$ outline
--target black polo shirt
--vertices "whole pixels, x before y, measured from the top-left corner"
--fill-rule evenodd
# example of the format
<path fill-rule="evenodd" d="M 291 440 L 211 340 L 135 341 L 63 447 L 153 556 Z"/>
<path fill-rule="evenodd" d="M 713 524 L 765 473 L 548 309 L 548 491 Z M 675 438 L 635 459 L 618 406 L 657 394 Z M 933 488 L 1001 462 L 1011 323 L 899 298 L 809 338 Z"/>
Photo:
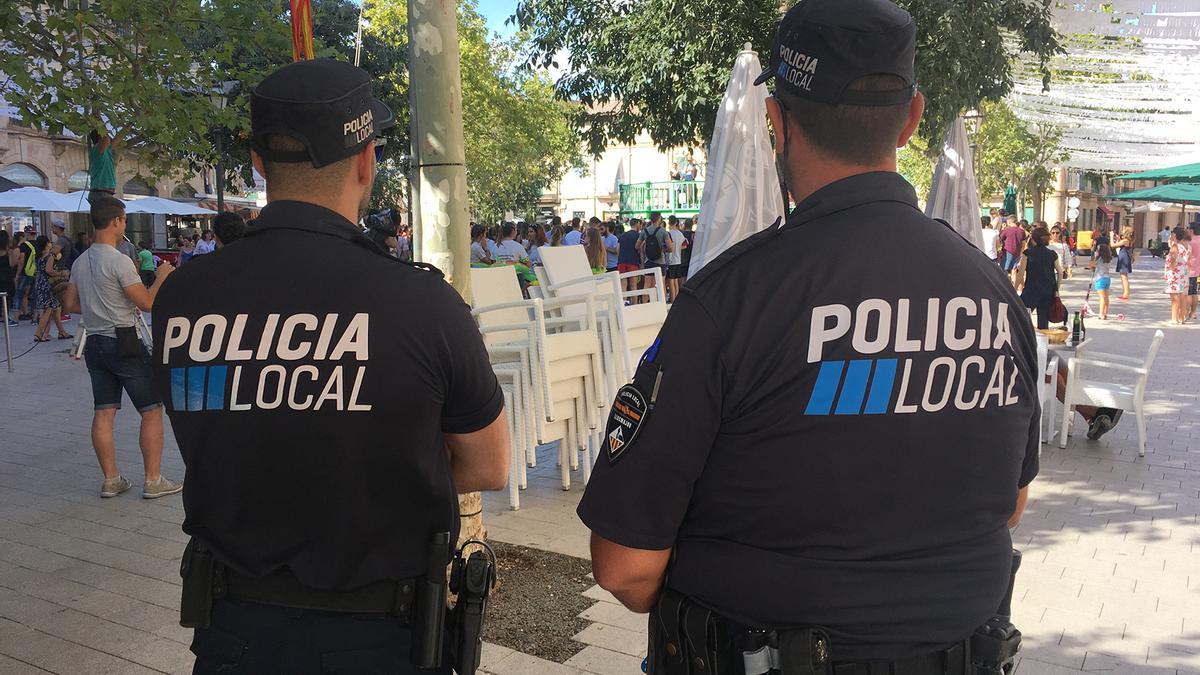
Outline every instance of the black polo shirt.
<path fill-rule="evenodd" d="M 378 580 L 414 577 L 425 572 L 428 542 L 437 531 L 457 533 L 459 512 L 443 434 L 475 432 L 497 419 L 504 401 L 480 336 L 464 302 L 441 275 L 386 257 L 344 217 L 321 207 L 299 202 L 269 203 L 244 239 L 187 263 L 168 279 L 157 296 L 153 316 L 155 372 L 186 467 L 184 531 L 207 542 L 220 560 L 243 573 L 260 577 L 287 567 L 305 584 L 320 589 L 352 589 Z"/>
<path fill-rule="evenodd" d="M 675 547 L 667 585 L 747 623 L 772 627 L 819 625 L 830 630 L 835 660 L 898 658 L 939 649 L 964 638 L 994 614 L 1008 583 L 1011 542 L 1007 525 L 1019 491 L 1038 471 L 1038 405 L 1035 385 L 1036 343 L 1028 316 L 1002 271 L 956 233 L 920 213 L 912 187 L 895 173 L 870 173 L 833 183 L 803 201 L 785 225 L 773 227 L 736 245 L 690 280 L 637 371 L 634 384 L 652 404 L 637 437 L 598 463 L 579 508 L 579 516 L 597 535 L 628 547 L 658 550 Z"/>

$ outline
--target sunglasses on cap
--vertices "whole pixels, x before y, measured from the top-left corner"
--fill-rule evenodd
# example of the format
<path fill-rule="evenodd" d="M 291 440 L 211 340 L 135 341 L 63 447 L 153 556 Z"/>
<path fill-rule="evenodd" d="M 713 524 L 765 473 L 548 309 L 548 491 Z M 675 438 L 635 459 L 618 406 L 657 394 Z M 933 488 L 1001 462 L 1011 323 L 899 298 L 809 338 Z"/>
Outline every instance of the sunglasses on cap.
<path fill-rule="evenodd" d="M 376 162 L 381 163 L 385 155 L 388 139 L 383 137 L 377 137 L 373 140 L 375 144 L 374 149 Z"/>

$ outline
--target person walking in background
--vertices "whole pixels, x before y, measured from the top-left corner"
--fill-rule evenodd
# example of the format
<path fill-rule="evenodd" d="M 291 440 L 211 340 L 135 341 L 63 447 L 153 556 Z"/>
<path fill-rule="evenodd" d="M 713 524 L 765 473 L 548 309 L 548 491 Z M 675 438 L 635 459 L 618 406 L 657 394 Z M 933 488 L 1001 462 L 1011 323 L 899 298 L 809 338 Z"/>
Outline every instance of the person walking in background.
<path fill-rule="evenodd" d="M 202 233 L 195 245 L 194 252 L 194 256 L 205 255 L 214 252 L 216 248 L 215 236 L 212 230 L 205 229 Z"/>
<path fill-rule="evenodd" d="M 1164 225 L 1162 230 L 1158 233 L 1160 254 L 1165 258 L 1170 248 L 1171 236 L 1171 230 L 1168 226 Z"/>
<path fill-rule="evenodd" d="M 1002 245 L 1000 239 L 1000 234 L 996 229 L 992 227 L 992 218 L 989 216 L 981 216 L 982 242 L 982 252 L 990 259 L 997 262 L 1000 262 L 998 251 L 1002 251 Z"/>
<path fill-rule="evenodd" d="M 666 257 L 667 265 L 666 269 L 667 285 L 672 304 L 679 296 L 681 286 L 686 274 L 682 262 L 682 252 L 686 239 L 680 227 L 680 223 L 676 218 L 667 231 L 670 238 L 670 249 Z"/>
<path fill-rule="evenodd" d="M 1016 270 L 1022 260 L 1021 255 L 1026 237 L 1026 233 L 1024 229 L 1014 222 L 1007 222 L 1004 216 L 1001 220 L 1003 226 L 1000 232 L 1002 247 L 1002 260 L 1001 264 L 1004 271 L 1010 275 L 1010 280 L 1016 288 L 1017 285 L 1017 275 Z"/>
<path fill-rule="evenodd" d="M 641 270 L 641 259 L 639 245 L 639 239 L 642 226 L 642 220 L 636 218 L 631 220 L 629 229 L 618 237 L 618 272 L 623 275 Z M 630 292 L 638 290 L 638 279 L 634 277 L 622 279 L 622 292 Z M 643 298 L 637 297 L 632 300 L 636 304 L 642 302 Z"/>
<path fill-rule="evenodd" d="M 582 245 L 582 233 L 580 230 L 580 218 L 573 218 L 568 229 L 563 236 L 562 245 Z"/>
<path fill-rule="evenodd" d="M 152 286 L 154 282 L 156 267 L 153 254 L 145 241 L 139 242 L 139 250 L 138 254 L 139 262 L 139 274 L 144 285 L 148 288 Z"/>
<path fill-rule="evenodd" d="M 179 264 L 182 265 L 189 261 L 195 255 L 195 245 L 191 236 L 187 235 L 182 235 L 180 240 L 179 253 Z"/>
<path fill-rule="evenodd" d="M 549 246 L 556 247 L 564 245 L 564 241 L 566 233 L 563 225 L 552 226 L 550 238 Z"/>
<path fill-rule="evenodd" d="M 1059 256 L 1059 260 L 1063 268 L 1062 275 L 1062 279 L 1068 279 L 1070 276 L 1070 269 L 1067 263 L 1071 256 L 1069 246 L 1066 242 L 1060 227 L 1056 226 L 1050 230 L 1051 234 L 1051 239 L 1050 248 Z"/>
<path fill-rule="evenodd" d="M 1200 278 L 1200 219 L 1191 224 L 1191 237 L 1188 243 L 1190 248 L 1189 267 L 1188 294 L 1190 298 L 1187 315 L 1185 320 L 1190 321 L 1194 319 L 1200 300 L 1200 289 L 1198 285 Z"/>
<path fill-rule="evenodd" d="M 526 251 L 519 242 L 515 241 L 516 229 L 512 223 L 505 223 L 501 226 L 496 247 L 496 262 L 513 265 L 520 264 L 528 266 L 530 262 Z"/>
<path fill-rule="evenodd" d="M 541 265 L 542 261 L 540 252 L 542 248 L 548 244 L 546 233 L 544 227 L 535 223 L 530 230 L 530 243 L 528 255 L 532 265 Z"/>
<path fill-rule="evenodd" d="M 1092 262 L 1087 266 L 1095 272 L 1093 288 L 1098 293 L 1100 301 L 1100 319 L 1107 320 L 1108 311 L 1110 303 L 1110 292 L 1113 254 L 1110 246 L 1102 242 L 1095 250 Z"/>
<path fill-rule="evenodd" d="M 1030 246 L 1023 254 L 1015 270 L 1017 281 L 1016 288 L 1026 308 L 1037 313 L 1037 328 L 1046 330 L 1049 326 L 1049 317 L 1053 303 L 1058 291 L 1058 280 L 1062 272 L 1062 267 L 1057 254 L 1049 248 L 1050 232 L 1044 227 L 1036 227 L 1030 234 Z"/>
<path fill-rule="evenodd" d="M 52 318 L 60 340 L 69 339 L 74 336 L 66 332 L 61 317 L 62 305 L 54 291 L 55 280 L 67 278 L 68 273 L 56 270 L 56 257 L 60 252 L 58 245 L 42 235 L 36 241 L 35 245 L 37 252 L 37 267 L 31 301 L 37 316 L 37 326 L 34 336 L 34 342 L 49 342 L 49 324 Z"/>
<path fill-rule="evenodd" d="M 38 258 L 35 241 L 31 228 L 27 228 L 23 239 L 19 244 L 20 258 L 18 262 L 18 273 L 16 283 L 17 305 L 19 309 L 18 320 L 34 320 L 30 304 L 30 297 L 36 275 Z"/>
<path fill-rule="evenodd" d="M 1183 325 L 1188 318 L 1189 266 L 1192 250 L 1191 243 L 1191 232 L 1183 227 L 1177 227 L 1171 231 L 1165 256 L 1164 275 L 1166 290 L 1171 299 L 1171 320 L 1176 325 Z"/>
<path fill-rule="evenodd" d="M 224 212 L 216 216 L 213 221 L 212 230 L 217 248 L 226 246 L 242 238 L 246 231 L 246 224 L 243 218 L 236 213 Z"/>
<path fill-rule="evenodd" d="M 599 225 L 589 224 L 583 240 L 585 250 L 589 264 L 594 274 L 601 274 L 605 272 L 607 268 L 607 257 L 602 234 L 601 236 Z"/>
<path fill-rule="evenodd" d="M 8 304 L 11 312 L 12 303 L 15 298 L 17 268 L 13 258 L 19 253 L 13 245 L 13 238 L 6 229 L 0 229 L 0 293 L 6 293 L 4 300 Z M 14 326 L 19 324 L 11 313 L 8 320 L 10 325 Z"/>
<path fill-rule="evenodd" d="M 476 224 L 471 226 L 471 237 L 472 241 L 470 249 L 471 255 L 470 260 L 471 264 L 479 264 L 490 265 L 495 264 L 495 260 L 491 255 L 487 247 L 486 230 L 484 226 Z"/>
<path fill-rule="evenodd" d="M 665 277 L 666 271 L 666 256 L 670 251 L 670 239 L 663 225 L 661 213 L 653 211 L 650 215 L 649 224 L 640 232 L 637 245 L 638 251 L 645 260 L 644 269 L 660 269 Z M 657 283 L 653 275 L 646 275 L 644 280 L 645 288 L 654 288 Z"/>
<path fill-rule="evenodd" d="M 98 197 L 91 201 L 91 221 L 95 231 L 95 242 L 75 263 L 65 298 L 66 309 L 81 312 L 88 332 L 84 358 L 91 379 L 95 411 L 90 435 L 104 476 L 100 497 L 114 498 L 132 486 L 118 471 L 113 428 L 124 390 L 141 416 L 140 443 L 144 468 L 143 498 L 152 499 L 180 492 L 183 486 L 162 476 L 160 472 L 164 433 L 161 399 L 154 382 L 148 353 L 138 337 L 136 326 L 141 320 L 140 311 L 151 311 L 158 291 L 173 268 L 168 262 L 159 266 L 155 283 L 147 290 L 130 260 L 116 249 L 116 244 L 124 239 L 126 227 L 124 205 L 113 197 Z"/>
<path fill-rule="evenodd" d="M 76 234 L 74 242 L 72 257 L 70 261 L 70 265 L 73 265 L 75 261 L 85 252 L 90 245 L 90 236 L 85 232 L 80 232 Z"/>
<path fill-rule="evenodd" d="M 1116 251 L 1116 271 L 1120 276 L 1122 287 L 1122 294 L 1117 298 L 1126 302 L 1130 297 L 1130 282 L 1129 278 L 1133 271 L 1134 232 L 1132 227 L 1126 227 L 1117 235 L 1115 243 Z"/>
<path fill-rule="evenodd" d="M 605 270 L 609 272 L 617 271 L 618 267 L 619 247 L 619 239 L 617 235 L 617 224 L 611 221 L 604 226 L 603 244 L 606 254 Z"/>

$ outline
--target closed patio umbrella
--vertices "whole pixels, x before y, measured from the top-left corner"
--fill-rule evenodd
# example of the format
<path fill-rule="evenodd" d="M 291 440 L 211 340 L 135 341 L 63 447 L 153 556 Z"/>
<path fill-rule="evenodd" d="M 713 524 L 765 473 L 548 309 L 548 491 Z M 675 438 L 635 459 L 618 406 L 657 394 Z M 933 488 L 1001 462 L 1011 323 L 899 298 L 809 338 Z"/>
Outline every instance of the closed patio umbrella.
<path fill-rule="evenodd" d="M 975 177 L 971 150 L 963 118 L 959 116 L 947 131 L 942 153 L 934 171 L 932 185 L 925 212 L 928 217 L 945 219 L 961 236 L 981 250 L 983 243 L 979 217 L 980 211 L 979 197 Z"/>
<path fill-rule="evenodd" d="M 689 278 L 729 248 L 748 236 L 764 229 L 783 216 L 781 189 L 768 133 L 765 101 L 768 91 L 764 85 L 753 85 L 762 70 L 758 56 L 748 45 L 738 54 L 725 94 L 717 115 L 713 137 L 708 154 L 708 162 L 697 231 L 688 273 Z"/>

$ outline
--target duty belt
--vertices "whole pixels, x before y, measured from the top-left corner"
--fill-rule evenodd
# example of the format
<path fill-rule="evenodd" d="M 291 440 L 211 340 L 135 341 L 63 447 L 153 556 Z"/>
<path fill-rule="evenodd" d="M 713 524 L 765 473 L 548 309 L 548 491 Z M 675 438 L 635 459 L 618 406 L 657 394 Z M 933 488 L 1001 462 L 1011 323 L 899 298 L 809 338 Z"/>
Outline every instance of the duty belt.
<path fill-rule="evenodd" d="M 204 545 L 193 539 L 185 550 L 180 570 L 183 581 L 183 595 L 181 603 L 181 624 L 188 627 L 207 627 L 210 621 L 212 601 L 224 599 L 300 609 L 359 614 L 387 614 L 406 625 L 413 623 L 413 608 L 418 579 L 403 579 L 376 582 L 351 591 L 330 591 L 312 588 L 303 584 L 291 573 L 282 571 L 260 578 L 240 574 L 216 560 Z"/>

